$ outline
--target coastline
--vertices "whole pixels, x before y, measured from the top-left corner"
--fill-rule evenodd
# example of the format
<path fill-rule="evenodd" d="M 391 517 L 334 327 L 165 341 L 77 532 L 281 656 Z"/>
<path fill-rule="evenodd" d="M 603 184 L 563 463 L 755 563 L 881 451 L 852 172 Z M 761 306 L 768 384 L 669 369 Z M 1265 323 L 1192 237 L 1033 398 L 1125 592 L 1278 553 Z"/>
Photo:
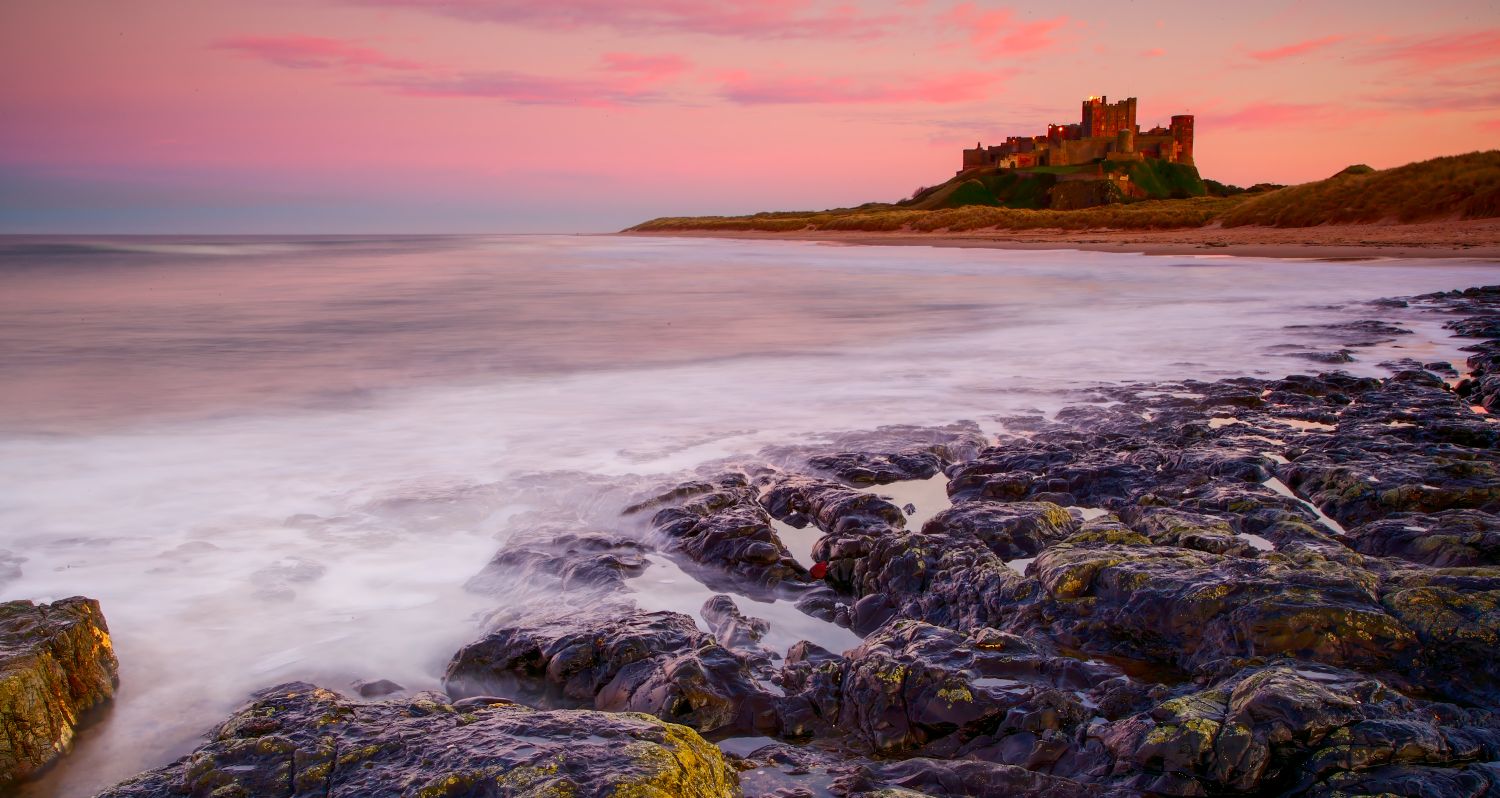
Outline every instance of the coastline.
<path fill-rule="evenodd" d="M 916 246 L 1034 250 L 1062 249 L 1166 256 L 1211 255 L 1275 258 L 1338 259 L 1431 258 L 1500 261 L 1500 218 L 1403 224 L 1331 225 L 1310 228 L 1222 227 L 1183 228 L 1167 230 L 981 230 L 952 233 L 833 231 L 808 230 L 793 232 L 691 230 L 656 231 L 623 231 L 614 235 L 659 237 L 805 241 L 839 245 Z"/>

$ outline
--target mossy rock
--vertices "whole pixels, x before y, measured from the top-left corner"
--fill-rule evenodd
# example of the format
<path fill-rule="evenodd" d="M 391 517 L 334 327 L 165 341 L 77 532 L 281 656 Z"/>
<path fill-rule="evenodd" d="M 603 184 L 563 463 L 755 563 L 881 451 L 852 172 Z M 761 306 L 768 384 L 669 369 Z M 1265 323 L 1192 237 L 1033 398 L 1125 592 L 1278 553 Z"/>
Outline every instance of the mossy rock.
<path fill-rule="evenodd" d="M 86 712 L 111 698 L 118 680 L 118 664 L 98 601 L 75 596 L 48 604 L 17 601 L 0 604 L 0 790 L 41 770 L 70 748 L 76 731 Z"/>
<path fill-rule="evenodd" d="M 210 741 L 182 760 L 125 782 L 100 794 L 100 798 L 143 798 L 162 795 L 243 796 L 274 795 L 298 796 L 346 795 L 439 798 L 476 795 L 537 798 L 727 798 L 740 795 L 736 776 L 718 748 L 688 728 L 639 713 L 606 713 L 580 710 L 538 711 L 508 702 L 485 703 L 456 710 L 439 694 L 420 694 L 410 699 L 359 703 L 302 682 L 266 689 L 220 728 Z"/>

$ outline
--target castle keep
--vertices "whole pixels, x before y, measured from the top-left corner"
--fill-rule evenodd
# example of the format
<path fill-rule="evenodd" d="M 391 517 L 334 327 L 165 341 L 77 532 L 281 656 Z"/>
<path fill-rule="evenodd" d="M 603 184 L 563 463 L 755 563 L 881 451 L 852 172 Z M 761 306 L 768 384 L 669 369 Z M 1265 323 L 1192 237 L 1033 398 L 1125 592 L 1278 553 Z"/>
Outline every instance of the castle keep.
<path fill-rule="evenodd" d="M 1153 159 L 1193 166 L 1193 115 L 1172 115 L 1169 127 L 1157 126 L 1143 132 L 1136 121 L 1137 99 L 1133 97 L 1111 104 L 1102 95 L 1082 101 L 1081 121 L 1074 124 L 1049 124 L 1045 135 L 1025 137 L 1009 136 L 1001 145 L 985 147 L 981 144 L 963 151 L 963 164 L 959 174 L 972 169 L 987 167 L 1019 169 L 1040 166 L 1074 166 L 1107 160 L 1118 161 Z"/>

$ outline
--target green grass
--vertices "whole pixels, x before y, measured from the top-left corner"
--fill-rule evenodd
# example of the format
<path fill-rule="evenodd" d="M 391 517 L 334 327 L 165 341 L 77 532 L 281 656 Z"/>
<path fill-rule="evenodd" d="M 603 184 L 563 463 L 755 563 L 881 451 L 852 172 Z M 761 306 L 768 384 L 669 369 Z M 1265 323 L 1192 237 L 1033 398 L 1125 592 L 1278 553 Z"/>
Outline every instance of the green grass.
<path fill-rule="evenodd" d="M 1267 191 L 1253 191 L 1226 196 L 1203 196 L 1206 186 L 1191 167 L 1152 161 L 1112 164 L 1130 170 L 1132 182 L 1188 198 L 1133 201 L 1073 210 L 1041 209 L 1056 181 L 1055 175 L 999 170 L 978 170 L 924 191 L 900 204 L 871 203 L 857 207 L 818 211 L 766 213 L 736 217 L 665 217 L 635 226 L 630 231 L 749 231 L 772 232 L 831 231 L 887 232 L 904 230 L 961 232 L 984 229 L 1143 230 L 1200 227 L 1215 221 L 1227 226 L 1254 225 L 1299 227 L 1330 223 L 1408 222 L 1450 218 L 1474 219 L 1500 217 L 1500 150 L 1435 159 L 1386 170 L 1351 167 L 1326 180 Z"/>
<path fill-rule="evenodd" d="M 1140 161 L 1106 162 L 1105 169 L 1109 171 L 1124 171 L 1135 185 L 1143 190 L 1152 198 L 1184 198 L 1205 196 L 1209 190 L 1194 166 L 1152 159 Z"/>

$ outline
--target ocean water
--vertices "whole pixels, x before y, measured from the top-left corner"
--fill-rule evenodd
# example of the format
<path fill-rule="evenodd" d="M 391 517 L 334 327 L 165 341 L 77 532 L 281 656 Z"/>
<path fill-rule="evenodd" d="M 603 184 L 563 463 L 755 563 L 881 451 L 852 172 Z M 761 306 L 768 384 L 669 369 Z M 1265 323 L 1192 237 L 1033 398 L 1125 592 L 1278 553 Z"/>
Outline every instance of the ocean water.
<path fill-rule="evenodd" d="M 498 548 L 566 526 L 622 524 L 618 510 L 644 490 L 676 480 L 705 464 L 847 430 L 971 420 L 998 432 L 996 417 L 1025 410 L 1055 411 L 1098 382 L 1286 374 L 1319 369 L 1291 352 L 1338 348 L 1349 336 L 1303 327 L 1376 317 L 1405 324 L 1417 334 L 1356 352 L 1346 370 L 1375 375 L 1388 357 L 1462 361 L 1458 345 L 1429 314 L 1361 304 L 1371 299 L 1500 282 L 1495 263 L 1402 260 L 1333 262 L 615 237 L 500 236 L 484 237 L 0 239 L 0 595 L 41 601 L 79 594 L 101 599 L 122 664 L 119 698 L 65 761 L 26 794 L 80 796 L 184 753 L 251 690 L 296 678 L 345 689 L 353 679 L 390 678 L 414 690 L 436 688 L 448 655 L 476 634 L 499 600 L 462 589 Z M 695 612 L 708 591 L 661 557 L 635 585 L 642 605 Z M 747 612 L 772 619 L 775 638 L 816 637 L 846 645 L 850 633 L 742 600 Z"/>

